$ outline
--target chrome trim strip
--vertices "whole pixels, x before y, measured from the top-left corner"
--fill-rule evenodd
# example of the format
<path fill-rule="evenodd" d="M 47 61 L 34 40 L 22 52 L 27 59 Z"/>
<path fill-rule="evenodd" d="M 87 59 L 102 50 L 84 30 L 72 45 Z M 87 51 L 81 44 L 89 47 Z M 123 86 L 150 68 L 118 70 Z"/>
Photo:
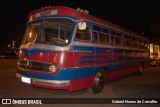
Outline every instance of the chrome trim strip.
<path fill-rule="evenodd" d="M 132 50 L 136 50 L 147 51 L 149 50 L 140 49 L 129 47 L 124 47 L 116 45 L 114 45 L 104 44 L 106 45 L 102 44 L 92 43 L 88 43 L 77 41 L 75 42 L 73 42 L 72 45 L 77 46 L 86 46 L 84 47 L 88 46 L 90 47 L 94 47 L 98 48 L 96 47 L 101 48 L 106 48 L 119 49 L 123 49 Z"/>
<path fill-rule="evenodd" d="M 41 44 L 34 44 L 33 47 L 33 49 L 48 50 L 53 50 L 60 51 L 64 51 L 69 50 L 69 46 L 64 47 L 56 46 L 51 45 L 53 46 L 49 45 Z"/>
<path fill-rule="evenodd" d="M 90 51 L 80 50 L 76 50 L 73 52 L 92 52 L 94 51 Z"/>
<path fill-rule="evenodd" d="M 62 47 L 58 46 L 51 45 L 41 44 L 33 44 L 30 43 L 26 44 L 22 44 L 20 48 L 21 49 L 25 49 L 30 50 L 34 49 L 45 50 L 58 51 L 69 51 L 69 49 L 70 51 L 69 46 Z"/>
<path fill-rule="evenodd" d="M 36 84 L 48 86 L 69 86 L 70 84 L 70 80 L 61 80 L 63 81 L 57 80 L 47 80 L 41 79 L 31 78 L 31 84 Z M 20 78 L 25 77 L 27 76 L 24 76 L 18 73 L 16 73 L 16 77 Z M 31 77 L 26 77 L 29 78 Z"/>

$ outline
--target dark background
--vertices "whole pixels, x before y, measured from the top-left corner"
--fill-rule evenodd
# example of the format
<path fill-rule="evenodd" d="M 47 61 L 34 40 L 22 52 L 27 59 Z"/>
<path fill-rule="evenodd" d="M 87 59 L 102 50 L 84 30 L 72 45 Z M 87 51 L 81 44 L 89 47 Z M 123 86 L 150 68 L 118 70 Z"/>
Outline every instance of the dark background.
<path fill-rule="evenodd" d="M 1 3 L 0 9 L 1 17 L 1 21 L 0 42 L 0 49 L 1 51 L 5 49 L 7 49 L 7 45 L 12 44 L 12 40 L 16 40 L 16 46 L 19 47 L 25 31 L 28 18 L 28 14 L 33 10 L 38 9 L 42 7 L 49 6 L 67 6 L 76 9 L 79 7 L 81 8 L 89 11 L 89 14 L 93 15 L 97 17 L 113 23 L 128 29 L 137 33 L 143 34 L 145 36 L 151 39 L 155 36 L 155 37 L 157 36 L 158 37 L 154 39 L 160 38 L 160 8 L 159 1 L 155 0 L 103 0 L 6 0 L 2 2 Z"/>

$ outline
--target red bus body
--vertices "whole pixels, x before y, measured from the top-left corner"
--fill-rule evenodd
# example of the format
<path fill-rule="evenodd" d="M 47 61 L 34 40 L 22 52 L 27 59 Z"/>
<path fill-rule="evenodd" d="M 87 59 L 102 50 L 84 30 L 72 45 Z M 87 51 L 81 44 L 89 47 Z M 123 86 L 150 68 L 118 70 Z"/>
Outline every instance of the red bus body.
<path fill-rule="evenodd" d="M 25 36 L 20 49 L 20 53 L 19 57 L 17 77 L 21 78 L 22 82 L 25 82 L 32 86 L 44 88 L 57 89 L 61 89 L 66 90 L 71 92 L 87 88 L 93 87 L 95 82 L 96 76 L 99 71 L 103 71 L 104 75 L 107 80 L 111 80 L 127 75 L 134 73 L 139 72 L 140 67 L 147 68 L 149 64 L 148 39 L 114 24 L 107 22 L 87 14 L 78 11 L 67 7 L 59 6 L 48 7 L 39 9 L 31 12 L 28 17 L 29 19 L 28 25 L 31 26 L 33 22 L 37 29 L 38 29 L 35 37 L 32 42 L 28 42 L 33 35 Z M 60 42 L 51 44 L 48 43 L 42 39 L 44 35 L 41 37 L 43 27 L 46 23 L 48 28 L 44 29 L 46 35 L 51 35 L 57 31 L 59 32 L 55 34 L 61 34 L 55 37 L 70 38 L 68 39 L 63 39 L 64 43 Z M 78 29 L 77 24 L 81 21 L 86 22 L 89 33 L 89 38 L 81 39 L 84 37 L 80 35 L 81 37 L 77 36 Z M 69 33 L 65 30 L 68 29 L 65 25 L 61 26 L 63 23 L 72 25 L 72 28 Z M 60 28 L 53 27 L 49 22 L 51 22 L 53 21 Z M 101 34 L 107 40 L 106 44 L 100 36 Z M 65 29 L 62 32 L 59 28 Z M 70 36 L 63 37 L 68 34 Z M 28 41 L 25 40 L 29 37 Z M 118 41 L 122 42 L 121 45 Z M 121 36 L 118 36 L 119 32 Z M 132 42 L 126 42 L 130 40 Z"/>

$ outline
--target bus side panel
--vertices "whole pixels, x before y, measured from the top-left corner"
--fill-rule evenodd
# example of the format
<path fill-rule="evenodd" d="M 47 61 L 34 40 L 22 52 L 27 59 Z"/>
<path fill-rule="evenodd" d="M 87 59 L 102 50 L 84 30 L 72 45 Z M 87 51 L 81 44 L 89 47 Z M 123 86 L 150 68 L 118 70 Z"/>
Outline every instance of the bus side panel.
<path fill-rule="evenodd" d="M 135 52 L 132 50 L 126 50 L 114 49 L 113 52 L 113 67 L 112 72 L 109 73 L 109 80 L 112 80 L 123 76 L 128 75 L 132 73 L 137 72 L 139 69 L 140 61 L 137 60 L 140 58 L 140 54 L 139 52 Z"/>
<path fill-rule="evenodd" d="M 74 68 L 73 74 L 74 78 L 78 78 L 79 79 L 74 79 L 72 82 L 72 90 L 75 91 L 73 90 L 78 90 L 91 87 L 93 85 L 94 73 L 94 58 L 95 50 L 94 52 L 95 48 L 94 47 L 82 46 L 73 46 L 74 50 L 74 64 L 75 70 Z"/>
<path fill-rule="evenodd" d="M 125 58 L 124 53 L 125 53 L 124 49 L 113 49 L 113 63 L 124 63 Z"/>
<path fill-rule="evenodd" d="M 95 56 L 95 63 L 96 67 L 98 65 L 107 65 L 111 63 L 112 63 L 112 49 L 108 48 L 100 48 L 96 47 L 95 51 L 96 49 L 95 53 L 96 51 Z"/>
<path fill-rule="evenodd" d="M 96 47 L 95 50 L 96 50 L 95 53 L 95 75 L 98 74 L 96 73 L 102 69 L 104 69 L 104 70 L 106 73 L 107 75 L 111 70 L 112 72 L 112 49 L 110 48 L 102 48 Z"/>
<path fill-rule="evenodd" d="M 93 81 L 95 77 L 93 76 L 89 76 L 89 77 L 77 79 L 71 81 L 71 87 L 70 91 L 74 91 L 81 90 L 86 88 L 90 88 L 93 84 Z"/>

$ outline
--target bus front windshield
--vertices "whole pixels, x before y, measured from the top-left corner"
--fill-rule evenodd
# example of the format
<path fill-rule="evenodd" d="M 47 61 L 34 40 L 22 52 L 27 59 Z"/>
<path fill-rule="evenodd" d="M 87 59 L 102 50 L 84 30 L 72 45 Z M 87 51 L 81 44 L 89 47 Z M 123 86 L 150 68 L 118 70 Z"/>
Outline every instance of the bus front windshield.
<path fill-rule="evenodd" d="M 40 23 L 36 22 L 38 23 L 33 23 L 32 25 L 32 22 L 29 28 L 28 26 L 28 30 L 27 30 L 25 43 L 30 42 L 34 42 L 34 40 L 38 43 L 43 43 L 57 45 L 64 46 L 68 44 L 69 44 L 70 40 L 71 40 L 71 36 L 73 27 L 73 21 L 65 19 L 62 20 L 58 19 L 47 19 L 43 21 L 42 22 L 42 27 L 40 27 Z M 30 35 L 31 30 L 34 34 L 34 36 L 30 36 L 31 34 Z M 38 29 L 41 28 L 39 33 L 38 34 Z"/>
<path fill-rule="evenodd" d="M 38 30 L 40 26 L 40 22 L 36 22 L 29 24 L 26 30 L 25 37 L 25 39 L 24 43 L 34 42 L 37 34 L 38 32 Z"/>

